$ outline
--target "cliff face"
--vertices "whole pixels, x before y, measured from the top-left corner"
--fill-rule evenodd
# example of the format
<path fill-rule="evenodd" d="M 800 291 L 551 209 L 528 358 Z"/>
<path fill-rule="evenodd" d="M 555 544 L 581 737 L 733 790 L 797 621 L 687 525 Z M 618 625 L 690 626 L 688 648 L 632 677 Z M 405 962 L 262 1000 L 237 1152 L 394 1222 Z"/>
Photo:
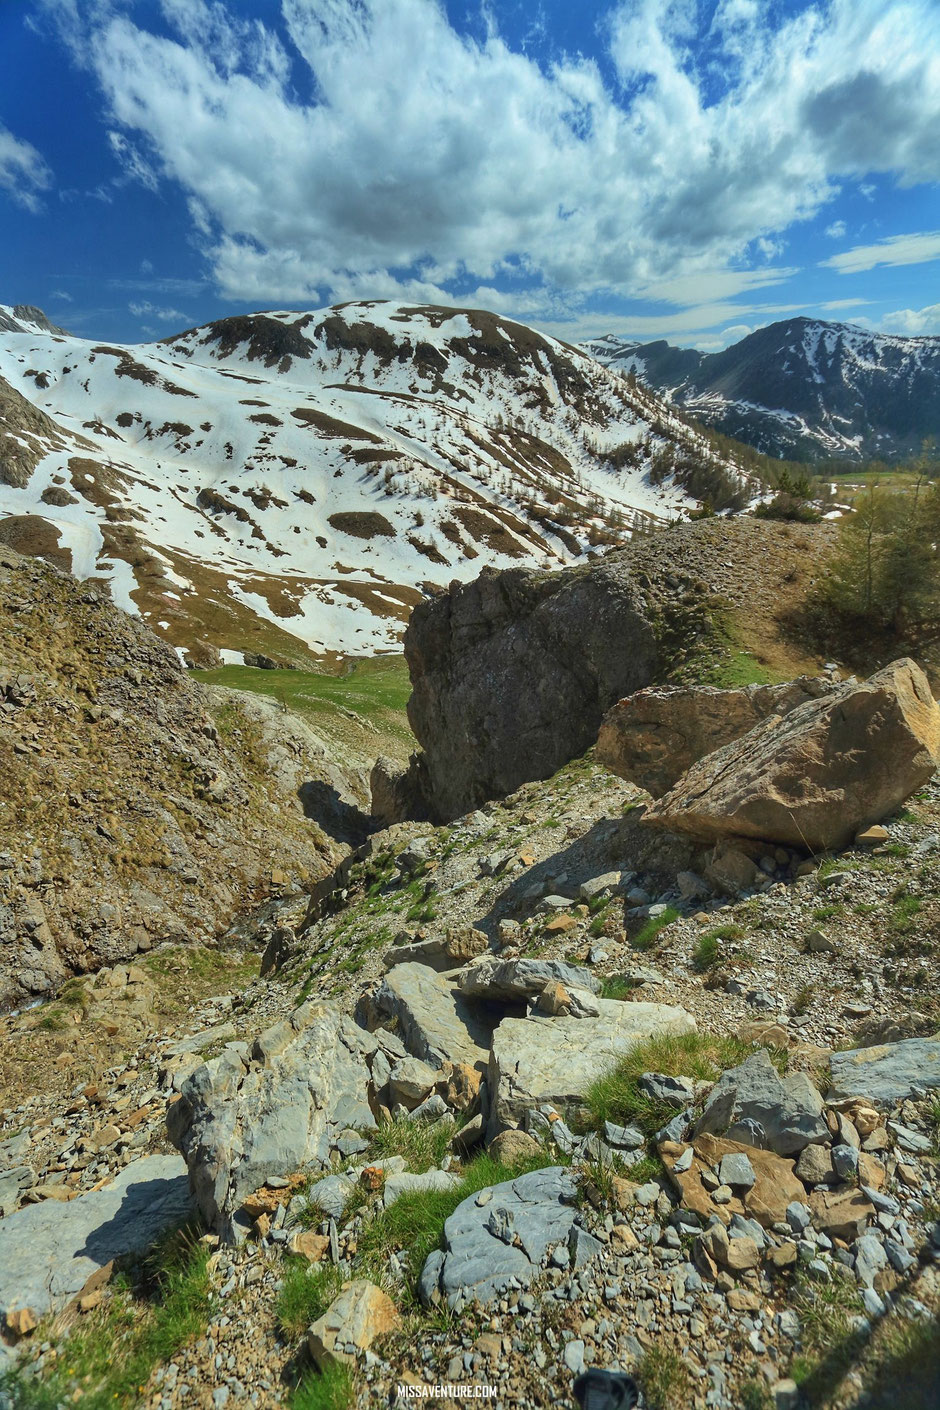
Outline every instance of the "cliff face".
<path fill-rule="evenodd" d="M 346 790 L 346 780 L 327 759 L 325 746 L 305 724 L 265 701 L 199 686 L 188 677 L 176 654 L 139 621 L 115 609 L 98 589 L 0 545 L 0 764 L 4 783 L 0 803 L 0 1006 L 52 992 L 70 975 L 144 951 L 163 940 L 211 940 L 247 904 L 318 879 L 346 849 L 328 803 Z"/>
<path fill-rule="evenodd" d="M 501 573 L 486 571 L 473 583 L 459 586 L 415 608 L 404 642 L 413 687 L 408 720 L 425 752 L 434 809 L 444 819 L 453 818 L 490 798 L 503 796 L 528 780 L 544 778 L 594 742 L 603 713 L 612 702 L 650 682 L 661 660 L 646 599 L 631 570 L 629 554 L 620 554 L 587 570 L 579 568 L 552 575 L 521 569 Z"/>

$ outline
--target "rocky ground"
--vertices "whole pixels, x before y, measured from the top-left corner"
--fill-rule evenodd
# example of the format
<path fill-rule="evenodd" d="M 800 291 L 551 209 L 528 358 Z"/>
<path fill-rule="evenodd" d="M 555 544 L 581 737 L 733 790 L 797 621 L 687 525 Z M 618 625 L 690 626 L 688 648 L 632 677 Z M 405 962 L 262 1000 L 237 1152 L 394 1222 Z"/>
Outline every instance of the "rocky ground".
<path fill-rule="evenodd" d="M 4 1211 L 95 1189 L 139 1159 L 166 1151 L 165 1106 L 204 1059 L 283 1021 L 301 1001 L 320 999 L 380 1018 L 389 961 L 416 955 L 448 966 L 447 947 L 491 950 L 499 959 L 561 964 L 593 994 L 621 995 L 624 1010 L 646 1002 L 687 1012 L 703 1033 L 739 1040 L 744 1054 L 763 1045 L 824 1088 L 832 1050 L 937 1031 L 940 787 L 930 783 L 887 827 L 883 841 L 800 868 L 801 857 L 776 855 L 752 893 L 739 899 L 682 894 L 690 856 L 650 844 L 631 817 L 640 794 L 586 758 L 447 829 L 408 823 L 375 835 L 338 892 L 304 916 L 297 901 L 256 928 L 251 946 L 281 960 L 279 970 L 227 994 L 204 994 L 185 1011 L 147 1024 L 138 1043 L 122 1028 L 123 1057 L 90 1081 L 75 1076 L 67 1029 L 44 1035 L 59 1052 L 51 1085 L 4 1112 Z M 241 1242 L 212 1254 L 210 1314 L 204 1334 L 151 1375 L 144 1403 L 166 1410 L 185 1405 L 272 1404 L 288 1399 L 303 1338 L 285 1325 L 278 1301 L 299 1257 L 284 1253 L 289 1239 L 349 1277 L 365 1272 L 387 1288 L 404 1320 L 390 1338 L 357 1358 L 358 1402 L 386 1401 L 401 1381 L 493 1383 L 501 1404 L 557 1404 L 584 1363 L 645 1370 L 652 1405 L 797 1404 L 788 1376 L 794 1370 L 817 1404 L 850 1405 L 921 1335 L 940 1293 L 930 1231 L 940 1209 L 935 1104 L 915 1092 L 912 1099 L 828 1107 L 835 1145 L 861 1146 L 864 1175 L 847 1186 L 835 1176 L 830 1147 L 810 1145 L 823 1161 L 750 1154 L 769 1212 L 755 1219 L 744 1188 L 721 1181 L 723 1148 L 651 1143 L 601 1131 L 600 1147 L 546 1136 L 538 1159 L 558 1162 L 579 1183 L 578 1199 L 555 1198 L 561 1220 L 526 1286 L 510 1287 L 483 1309 L 422 1308 L 412 1296 L 407 1236 L 388 1234 L 379 1274 L 373 1254 L 358 1254 L 378 1209 L 347 1187 L 311 1221 L 294 1195 L 267 1188 L 273 1220 L 254 1215 Z M 160 985 L 143 968 L 117 966 L 82 984 L 83 1023 L 105 1024 L 108 1007 L 153 1010 Z M 428 1114 L 445 1118 L 444 1136 L 430 1156 L 399 1137 L 406 1167 L 444 1171 L 437 1181 L 472 1167 L 445 1125 L 473 1110 L 452 1086 Z M 379 1162 L 394 1179 L 389 1149 L 366 1133 L 346 1158 L 334 1147 L 334 1169 Z M 31 1041 L 43 1020 L 41 1012 L 4 1020 L 4 1052 Z M 532 1160 L 541 1127 L 530 1120 L 530 1131 L 490 1169 L 491 1178 L 512 1173 L 514 1159 Z M 395 1030 L 408 1042 L 406 1009 L 434 1036 L 433 1019 L 404 991 Z M 441 1076 L 419 1061 L 399 1116 Z M 688 1150 L 701 1183 L 695 1192 L 665 1172 Z M 731 1209 L 730 1242 L 708 1232 L 708 1219 Z M 701 1103 L 702 1082 L 682 1099 Z"/>

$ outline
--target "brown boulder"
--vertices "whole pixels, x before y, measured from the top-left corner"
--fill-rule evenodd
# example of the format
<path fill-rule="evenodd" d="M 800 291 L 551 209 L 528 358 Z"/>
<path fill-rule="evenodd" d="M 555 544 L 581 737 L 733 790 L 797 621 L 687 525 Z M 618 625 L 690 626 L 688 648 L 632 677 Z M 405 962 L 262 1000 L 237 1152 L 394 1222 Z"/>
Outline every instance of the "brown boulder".
<path fill-rule="evenodd" d="M 672 790 L 645 810 L 642 825 L 682 833 L 706 842 L 736 835 L 818 850 L 846 847 L 862 828 L 892 812 L 940 766 L 940 712 L 923 671 L 910 659 L 901 659 L 863 682 L 846 684 L 836 692 L 793 709 L 782 718 L 771 716 L 745 735 L 694 764 Z"/>
<path fill-rule="evenodd" d="M 354 1365 L 358 1354 L 367 1350 L 375 1339 L 395 1330 L 401 1322 L 395 1305 L 384 1291 L 365 1279 L 357 1279 L 344 1285 L 342 1290 L 324 1314 L 311 1325 L 307 1334 L 307 1348 L 314 1362 L 321 1368 L 338 1364 Z"/>
<path fill-rule="evenodd" d="M 803 1201 L 806 1196 L 803 1184 L 795 1177 L 793 1160 L 730 1140 L 704 1134 L 693 1141 L 693 1159 L 688 1171 L 678 1172 L 673 1169 L 679 1147 L 670 1148 L 668 1143 L 659 1148 L 670 1181 L 684 1207 L 706 1217 L 716 1214 L 727 1223 L 733 1213 L 746 1214 L 765 1227 L 784 1219 L 787 1206 L 794 1201 Z M 702 1172 L 716 1170 L 724 1155 L 746 1153 L 756 1177 L 754 1184 L 741 1199 L 733 1198 L 724 1204 L 716 1205 L 702 1180 Z"/>
<path fill-rule="evenodd" d="M 863 1234 L 870 1220 L 875 1214 L 875 1207 L 862 1191 L 853 1187 L 845 1187 L 832 1191 L 819 1188 L 810 1194 L 808 1201 L 812 1214 L 812 1227 L 825 1233 L 831 1238 L 840 1238 L 850 1243 Z"/>
<path fill-rule="evenodd" d="M 805 677 L 778 685 L 756 685 L 726 690 L 705 686 L 643 689 L 619 701 L 605 715 L 597 738 L 596 759 L 610 771 L 647 789 L 656 798 L 667 792 L 694 763 L 744 735 L 769 716 L 781 717 L 798 706 L 832 693 L 835 685 L 824 679 Z"/>

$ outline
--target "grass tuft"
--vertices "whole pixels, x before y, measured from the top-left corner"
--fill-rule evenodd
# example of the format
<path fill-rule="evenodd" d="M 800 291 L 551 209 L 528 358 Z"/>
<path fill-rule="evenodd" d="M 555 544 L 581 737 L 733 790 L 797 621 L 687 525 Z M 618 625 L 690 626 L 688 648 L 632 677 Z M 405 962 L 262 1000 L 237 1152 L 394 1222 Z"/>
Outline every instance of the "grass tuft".
<path fill-rule="evenodd" d="M 682 1357 L 674 1350 L 661 1346 L 654 1346 L 645 1353 L 637 1369 L 637 1375 L 648 1410 L 685 1410 L 691 1400 L 691 1383 L 689 1373 Z"/>
<path fill-rule="evenodd" d="M 342 1276 L 338 1268 L 331 1264 L 311 1264 L 301 1256 L 286 1255 L 283 1278 L 276 1305 L 276 1317 L 281 1328 L 291 1338 L 297 1338 L 326 1311 L 341 1289 Z"/>
<path fill-rule="evenodd" d="M 312 1371 L 303 1378 L 291 1397 L 292 1410 L 345 1410 L 354 1403 L 355 1389 L 351 1369 L 345 1366 L 331 1365 L 320 1371 Z"/>
<path fill-rule="evenodd" d="M 639 951 L 645 951 L 651 949 L 657 941 L 661 931 L 670 925 L 679 918 L 679 913 L 674 907 L 667 907 L 665 911 L 658 917 L 647 919 L 638 932 L 630 941 L 633 948 Z"/>

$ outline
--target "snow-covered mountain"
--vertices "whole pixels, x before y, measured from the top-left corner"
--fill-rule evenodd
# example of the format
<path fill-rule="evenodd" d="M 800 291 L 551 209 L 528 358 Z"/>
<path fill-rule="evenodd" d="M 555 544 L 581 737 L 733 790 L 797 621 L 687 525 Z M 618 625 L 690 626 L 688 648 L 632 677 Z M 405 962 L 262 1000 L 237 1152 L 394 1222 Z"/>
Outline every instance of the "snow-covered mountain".
<path fill-rule="evenodd" d="M 584 349 L 606 366 L 635 375 L 701 422 L 773 456 L 806 460 L 883 458 L 894 459 L 917 453 L 924 438 L 940 435 L 940 336 L 909 337 L 872 333 L 858 326 L 796 317 L 761 329 L 715 355 L 674 347 L 663 341 L 643 344 L 609 335 L 584 343 Z"/>
<path fill-rule="evenodd" d="M 580 351 L 486 312 L 357 302 L 311 313 L 275 312 L 228 318 L 154 344 L 123 346 L 85 341 L 48 328 L 38 309 L 0 310 L 0 540 L 53 558 L 80 577 L 108 580 L 113 597 L 181 648 L 200 654 L 200 644 L 291 659 L 334 653 L 361 655 L 395 649 L 412 606 L 424 593 L 492 565 L 557 565 L 691 508 L 704 493 L 719 505 L 747 497 L 747 484 L 657 399 Z"/>

